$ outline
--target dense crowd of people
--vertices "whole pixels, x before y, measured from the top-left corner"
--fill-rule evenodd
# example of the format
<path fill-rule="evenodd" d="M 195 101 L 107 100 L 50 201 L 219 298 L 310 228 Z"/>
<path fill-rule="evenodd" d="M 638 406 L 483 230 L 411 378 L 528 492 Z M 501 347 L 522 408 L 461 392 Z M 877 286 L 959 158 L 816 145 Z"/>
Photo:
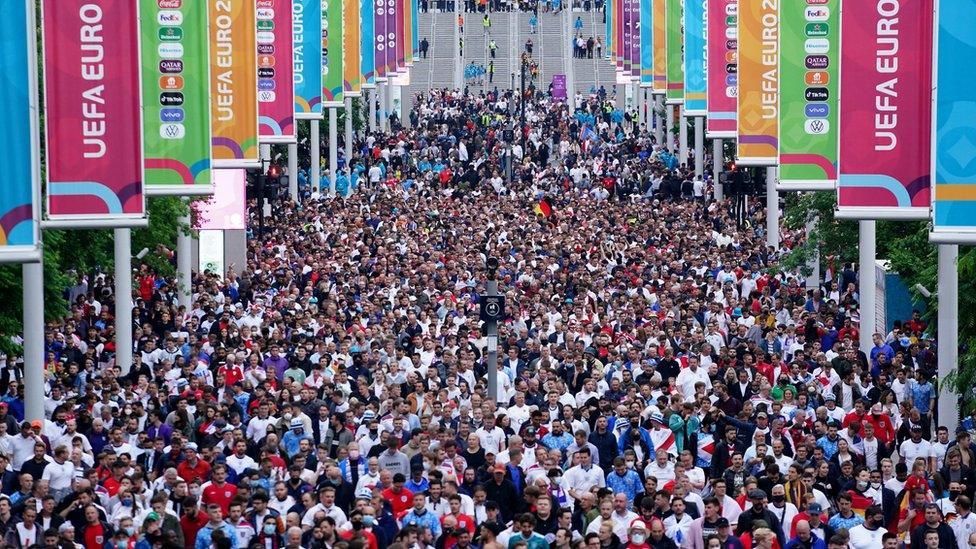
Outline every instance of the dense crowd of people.
<path fill-rule="evenodd" d="M 473 95 L 438 89 L 415 99 L 409 127 L 356 139 L 346 199 L 308 188 L 300 203 L 278 203 L 262 234 L 251 228 L 246 265 L 195 274 L 191 303 L 178 303 L 174 282 L 141 267 L 131 328 L 136 346 L 133 365 L 114 362 L 112 278 L 80 276 L 65 320 L 48 325 L 44 420 L 24 421 L 22 378 L 13 359 L 0 372 L 0 546 L 18 548 L 566 549 L 974 547 L 972 505 L 976 482 L 972 419 L 952 434 L 934 423 L 934 348 L 919 315 L 876 337 L 870 353 L 859 350 L 857 277 L 853 265 L 840 266 L 830 280 L 811 283 L 779 261 L 802 236 L 784 231 L 781 249 L 765 246 L 763 201 L 751 201 L 744 220 L 732 218 L 727 202 L 712 200 L 712 185 L 655 144 L 649 129 L 616 114 L 605 91 L 583 99 L 576 111 L 530 90 L 524 126 L 517 124 L 520 98 L 508 92 Z M 491 257 L 498 259 L 497 281 L 507 301 L 498 339 L 497 390 L 488 394 L 487 337 L 479 317 Z"/>

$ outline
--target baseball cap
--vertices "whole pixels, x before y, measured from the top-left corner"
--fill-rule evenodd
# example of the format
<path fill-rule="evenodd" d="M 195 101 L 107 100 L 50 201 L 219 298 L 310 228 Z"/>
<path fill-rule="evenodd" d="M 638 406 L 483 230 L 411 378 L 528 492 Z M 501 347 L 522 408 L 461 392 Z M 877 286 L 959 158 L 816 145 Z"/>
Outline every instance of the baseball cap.
<path fill-rule="evenodd" d="M 817 515 L 822 513 L 822 507 L 819 503 L 813 502 L 807 506 L 807 513 L 811 515 Z"/>
<path fill-rule="evenodd" d="M 304 425 L 301 419 L 297 418 L 295 418 L 291 420 L 290 424 L 290 428 L 293 429 L 303 429 Z"/>
<path fill-rule="evenodd" d="M 145 519 L 145 522 L 152 521 L 159 521 L 160 519 L 159 515 L 154 511 L 153 511 L 149 513 L 148 513 Z"/>
<path fill-rule="evenodd" d="M 493 472 L 498 473 L 507 473 L 506 468 L 504 465 L 500 464 L 496 464 L 493 470 Z"/>
<path fill-rule="evenodd" d="M 728 519 L 724 517 L 719 517 L 716 521 L 716 528 L 725 528 L 730 527 L 730 523 Z"/>
<path fill-rule="evenodd" d="M 767 498 L 766 493 L 761 489 L 757 489 L 750 490 L 748 494 L 750 499 L 763 499 Z"/>

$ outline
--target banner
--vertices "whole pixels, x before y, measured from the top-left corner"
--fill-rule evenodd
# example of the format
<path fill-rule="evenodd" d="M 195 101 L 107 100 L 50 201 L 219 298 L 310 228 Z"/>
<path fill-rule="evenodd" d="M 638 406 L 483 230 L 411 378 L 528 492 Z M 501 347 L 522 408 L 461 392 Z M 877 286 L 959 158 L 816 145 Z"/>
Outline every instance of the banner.
<path fill-rule="evenodd" d="M 632 77 L 632 81 L 638 81 L 640 76 L 640 72 L 642 45 L 640 40 L 641 26 L 640 12 L 641 0 L 630 0 L 631 24 L 629 38 L 631 46 L 630 53 L 630 69 L 629 76 Z"/>
<path fill-rule="evenodd" d="M 779 187 L 785 190 L 833 190 L 837 180 L 838 112 L 839 23 L 840 0 L 825 0 L 816 5 L 784 4 L 780 10 L 781 40 L 780 76 L 781 82 L 779 130 Z M 825 68 L 810 68 L 811 65 Z"/>
<path fill-rule="evenodd" d="M 737 0 L 707 0 L 708 33 L 706 62 L 707 68 L 707 119 L 706 138 L 736 138 L 736 114 L 738 89 L 737 78 L 738 61 L 737 56 L 737 21 L 738 7 Z"/>
<path fill-rule="evenodd" d="M 374 2 L 373 15 L 373 32 L 375 39 L 373 46 L 375 80 L 378 82 L 385 82 L 387 77 L 387 60 L 386 56 L 387 44 L 387 17 L 386 0 L 371 0 Z"/>
<path fill-rule="evenodd" d="M 626 56 L 626 44 L 624 41 L 624 30 L 628 16 L 625 7 L 624 0 L 615 0 L 615 12 L 617 16 L 614 21 L 615 28 L 614 30 L 615 36 L 614 40 L 615 46 L 615 62 L 617 70 L 624 68 L 624 60 Z"/>
<path fill-rule="evenodd" d="M 359 0 L 343 0 L 343 21 L 344 25 L 343 42 L 343 92 L 350 97 L 360 97 L 362 88 L 362 74 L 360 64 L 361 29 L 360 25 Z"/>
<path fill-rule="evenodd" d="M 845 2 L 841 15 L 840 81 L 838 215 L 848 218 L 887 219 L 928 219 L 930 204 L 932 30 L 933 26 L 932 4 L 926 2 L 878 3 Z M 827 16 L 822 6 L 815 6 L 821 19 Z M 872 37 L 870 47 L 866 47 L 863 41 L 866 36 Z M 905 23 L 893 27 L 895 19 Z"/>
<path fill-rule="evenodd" d="M 359 0 L 360 16 L 360 64 L 362 88 L 368 89 L 375 88 L 375 49 L 373 0 Z"/>
<path fill-rule="evenodd" d="M 652 45 L 653 49 L 653 94 L 666 95 L 667 87 L 667 35 L 666 4 L 667 0 L 652 0 L 652 13 L 653 35 Z"/>
<path fill-rule="evenodd" d="M 402 73 L 406 70 L 405 59 L 405 15 L 405 4 L 404 0 L 392 0 L 395 7 L 394 22 L 396 30 L 395 35 L 395 67 L 397 73 Z"/>
<path fill-rule="evenodd" d="M 684 7 L 684 91 L 685 106 L 683 112 L 685 116 L 705 116 L 707 112 L 706 49 L 706 34 L 707 30 L 706 11 L 706 0 L 686 0 Z"/>
<path fill-rule="evenodd" d="M 411 57 L 412 61 L 419 61 L 419 44 L 420 40 L 419 35 L 419 15 L 418 0 L 410 0 L 411 12 L 411 36 L 412 40 L 411 45 L 412 56 Z M 412 62 L 407 64 L 412 67 Z"/>
<path fill-rule="evenodd" d="M 259 143 L 293 143 L 297 141 L 296 130 L 294 119 L 295 107 L 293 60 L 292 9 L 292 0 L 257 0 L 256 23 L 257 27 L 258 93 L 259 115 Z"/>
<path fill-rule="evenodd" d="M 607 59 L 613 59 L 613 55 L 615 46 L 613 39 L 614 22 L 616 15 L 614 9 L 615 2 L 611 1 L 606 1 L 605 4 L 606 13 L 605 44 L 605 51 Z"/>
<path fill-rule="evenodd" d="M 667 0 L 666 13 L 666 48 L 667 62 L 666 73 L 667 81 L 666 104 L 682 104 L 684 100 L 684 67 L 683 36 L 684 30 L 682 26 L 684 4 L 684 0 Z"/>
<path fill-rule="evenodd" d="M 653 33 L 652 10 L 652 0 L 639 0 L 640 8 L 640 25 L 639 40 L 641 45 L 640 56 L 640 87 L 650 88 L 653 84 Z"/>
<path fill-rule="evenodd" d="M 10 0 L 0 4 L 0 17 L 9 23 L 8 32 L 0 38 L 0 64 L 4 86 L 0 87 L 0 116 L 4 121 L 4 131 L 0 132 L 0 145 L 7 155 L 4 192 L 0 194 L 0 262 L 35 262 L 40 257 L 39 242 L 40 151 L 39 142 L 35 12 L 35 0 Z"/>
<path fill-rule="evenodd" d="M 246 190 L 246 171 L 242 169 L 229 169 L 227 170 L 215 170 L 213 178 L 214 186 L 214 194 L 207 199 L 194 202 L 193 206 L 196 212 L 194 219 L 194 230 L 237 230 L 246 229 L 247 219 L 247 207 L 245 198 Z"/>
<path fill-rule="evenodd" d="M 295 87 L 295 119 L 321 119 L 323 115 L 321 100 L 322 86 L 322 51 L 321 47 L 322 31 L 321 0 L 293 0 L 293 64 Z"/>
<path fill-rule="evenodd" d="M 256 33 L 249 30 L 256 29 L 256 11 L 255 2 L 251 0 L 208 0 L 210 25 L 210 58 L 212 146 L 212 168 L 243 168 L 260 166 L 258 147 L 258 125 Z M 182 67 L 182 63 L 175 63 L 171 70 Z"/>
<path fill-rule="evenodd" d="M 961 0 L 940 0 L 937 5 L 937 46 L 936 50 L 933 157 L 934 190 L 933 211 L 933 241 L 971 243 L 976 241 L 976 159 L 971 152 L 959 155 L 958 150 L 968 150 L 976 140 L 973 130 L 976 126 L 976 103 L 973 99 L 971 65 L 976 56 L 976 40 L 973 35 L 974 14 L 972 2 Z"/>
<path fill-rule="evenodd" d="M 130 227 L 145 224 L 144 170 L 142 146 L 138 4 L 125 0 L 42 0 L 44 57 L 44 94 L 46 137 L 47 212 L 50 219 L 62 227 Z M 160 26 L 174 26 L 182 22 L 182 14 L 172 11 L 159 15 Z M 183 102 L 179 92 L 164 92 L 167 101 L 174 105 Z"/>
<path fill-rule="evenodd" d="M 343 107 L 343 89 L 342 46 L 343 42 L 342 21 L 342 0 L 322 0 L 323 18 L 322 48 L 323 56 L 323 107 Z"/>
<path fill-rule="evenodd" d="M 412 7 L 413 0 L 404 0 L 403 8 L 404 20 L 404 48 L 405 66 L 409 68 L 413 66 L 414 50 L 414 31 Z"/>
<path fill-rule="evenodd" d="M 200 230 L 198 234 L 198 272 L 202 273 L 209 271 L 212 273 L 226 273 L 225 258 L 224 233 L 220 230 Z"/>
<path fill-rule="evenodd" d="M 398 16 L 399 12 L 398 7 L 398 0 L 386 0 L 386 11 L 384 27 L 386 35 L 385 62 L 386 72 L 388 77 L 392 77 L 397 70 L 397 66 L 396 62 L 397 56 L 398 29 L 397 24 Z"/>
<path fill-rule="evenodd" d="M 776 3 L 768 0 L 738 0 L 738 68 L 739 74 L 737 116 L 737 163 L 746 166 L 775 166 L 778 160 L 778 152 L 779 66 L 779 17 Z M 819 6 L 808 6 L 808 9 L 823 9 Z"/>

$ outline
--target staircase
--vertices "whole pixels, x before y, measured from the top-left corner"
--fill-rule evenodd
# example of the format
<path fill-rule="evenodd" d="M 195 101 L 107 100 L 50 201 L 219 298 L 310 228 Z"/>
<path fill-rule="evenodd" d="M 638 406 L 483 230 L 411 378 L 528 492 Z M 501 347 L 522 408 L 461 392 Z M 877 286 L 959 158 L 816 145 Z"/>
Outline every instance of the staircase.
<path fill-rule="evenodd" d="M 609 59 L 598 57 L 594 46 L 593 59 L 579 59 L 573 58 L 574 72 L 576 76 L 576 86 L 578 91 L 586 95 L 596 90 L 603 86 L 610 97 L 616 89 L 615 72 L 613 65 Z M 605 26 L 602 11 L 592 10 L 588 12 L 578 12 L 573 14 L 573 23 L 578 15 L 583 23 L 582 34 L 583 38 L 587 39 L 592 36 L 595 41 L 598 36 L 603 42 L 605 36 Z M 604 43 L 603 56 L 608 52 Z"/>
<path fill-rule="evenodd" d="M 428 56 L 415 61 L 411 73 L 410 86 L 403 91 L 402 97 L 404 108 L 403 122 L 408 123 L 407 114 L 413 105 L 413 98 L 417 93 L 424 92 L 434 88 L 454 87 L 455 70 L 458 63 L 457 46 L 455 36 L 456 14 L 449 12 L 436 13 L 432 12 L 419 14 L 418 27 L 419 34 L 418 43 L 426 37 L 429 43 Z"/>

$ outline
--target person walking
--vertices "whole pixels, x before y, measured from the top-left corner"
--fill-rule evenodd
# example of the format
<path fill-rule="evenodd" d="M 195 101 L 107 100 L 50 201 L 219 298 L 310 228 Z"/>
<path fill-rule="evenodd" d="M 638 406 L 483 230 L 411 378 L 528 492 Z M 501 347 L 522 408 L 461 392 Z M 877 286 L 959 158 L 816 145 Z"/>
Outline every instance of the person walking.
<path fill-rule="evenodd" d="M 490 40 L 488 46 L 490 54 L 491 59 L 497 58 L 496 57 L 497 44 L 494 39 Z"/>
<path fill-rule="evenodd" d="M 426 37 L 420 41 L 419 47 L 422 58 L 427 59 L 427 54 L 429 47 L 429 42 Z"/>
<path fill-rule="evenodd" d="M 483 20 L 484 36 L 487 39 L 490 33 L 491 22 L 489 14 L 485 13 Z"/>

